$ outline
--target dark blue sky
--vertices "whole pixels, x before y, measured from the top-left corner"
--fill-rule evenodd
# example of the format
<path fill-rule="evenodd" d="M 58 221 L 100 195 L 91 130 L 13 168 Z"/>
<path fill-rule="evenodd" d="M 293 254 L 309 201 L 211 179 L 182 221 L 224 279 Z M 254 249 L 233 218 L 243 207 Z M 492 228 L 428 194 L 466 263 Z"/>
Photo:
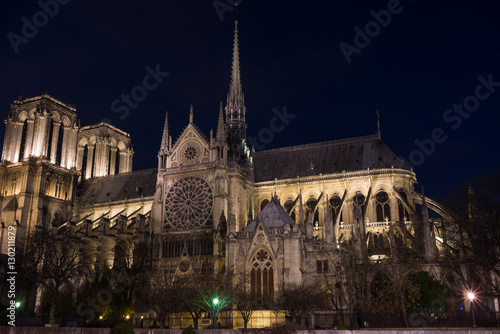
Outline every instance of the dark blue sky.
<path fill-rule="evenodd" d="M 273 148 L 377 133 L 376 108 L 380 110 L 382 138 L 392 150 L 414 164 L 419 184 L 425 186 L 427 195 L 440 200 L 458 184 L 465 183 L 475 175 L 488 173 L 499 165 L 500 82 L 500 28 L 500 4 L 495 1 L 435 1 L 401 0 L 398 6 L 396 1 L 265 1 L 243 0 L 238 11 L 240 38 L 241 73 L 247 108 L 248 134 L 257 137 L 262 129 L 268 128 L 275 108 L 297 116 L 264 147 Z M 39 2 L 7 0 L 0 5 L 1 48 L 0 113 L 6 118 L 10 104 L 24 89 L 28 97 L 47 92 L 61 101 L 76 105 L 82 125 L 90 125 L 107 119 L 115 126 L 131 134 L 135 152 L 133 170 L 156 167 L 165 110 L 169 111 L 170 129 L 176 139 L 188 121 L 189 105 L 194 104 L 194 121 L 207 135 L 212 127 L 215 131 L 220 100 L 225 101 L 230 77 L 234 12 L 226 11 L 219 16 L 212 1 L 62 1 L 53 17 L 39 13 L 43 10 Z M 112 108 L 112 103 L 122 95 L 140 91 L 148 67 L 170 73 L 124 116 L 121 102 Z M 339 45 L 343 42 L 355 46 L 356 27 L 363 32 L 369 28 L 370 42 L 358 40 L 358 48 L 348 63 Z M 27 30 L 22 31 L 26 22 L 39 24 L 37 33 Z M 470 111 L 446 111 L 464 102 Z M 369 22 L 375 20 L 374 15 L 386 20 L 385 27 Z M 415 141 L 426 143 L 427 153 L 418 147 Z M 390 21 L 381 11 L 392 9 Z M 6 126 L 0 126 L 2 144 Z M 436 139 L 430 144 L 433 131 Z"/>

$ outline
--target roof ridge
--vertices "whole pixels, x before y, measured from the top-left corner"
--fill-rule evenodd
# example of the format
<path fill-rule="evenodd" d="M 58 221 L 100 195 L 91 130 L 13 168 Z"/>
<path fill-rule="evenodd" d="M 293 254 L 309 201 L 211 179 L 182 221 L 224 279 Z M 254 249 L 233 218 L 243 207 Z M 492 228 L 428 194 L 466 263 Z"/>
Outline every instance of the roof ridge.
<path fill-rule="evenodd" d="M 122 173 L 118 173 L 110 175 L 98 176 L 83 180 L 86 181 L 100 179 L 100 180 L 106 178 L 123 177 L 128 176 L 132 174 L 147 173 L 145 172 L 157 171 L 157 168 L 150 168 L 146 169 L 142 169 L 128 172 Z"/>
<path fill-rule="evenodd" d="M 377 133 L 372 135 L 368 135 L 348 138 L 339 139 L 327 141 L 305 144 L 293 146 L 284 147 L 273 149 L 266 150 L 262 151 L 257 151 L 253 154 L 259 154 L 271 152 L 300 149 L 311 147 L 315 147 L 333 144 L 342 144 L 348 142 L 356 142 L 363 141 L 369 139 L 379 139 Z"/>
<path fill-rule="evenodd" d="M 76 111 L 76 107 L 72 104 L 68 104 L 62 101 L 55 98 L 47 93 L 43 94 L 21 100 L 18 99 L 13 101 L 19 104 L 23 104 L 37 101 L 41 100 L 45 98 L 50 100 L 55 103 L 59 104 L 71 110 Z"/>
<path fill-rule="evenodd" d="M 120 129 L 119 129 L 112 125 L 108 123 L 104 122 L 100 122 L 100 123 L 93 124 L 82 127 L 81 130 L 85 130 L 98 128 L 102 126 L 105 126 L 109 128 L 130 138 L 130 134 Z"/>

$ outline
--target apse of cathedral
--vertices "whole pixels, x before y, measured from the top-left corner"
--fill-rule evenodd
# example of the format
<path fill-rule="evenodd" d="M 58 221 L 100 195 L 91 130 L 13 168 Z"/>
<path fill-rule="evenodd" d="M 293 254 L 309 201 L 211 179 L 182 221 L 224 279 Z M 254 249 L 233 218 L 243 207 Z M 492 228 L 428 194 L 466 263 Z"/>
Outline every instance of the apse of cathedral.
<path fill-rule="evenodd" d="M 328 260 L 340 258 L 342 248 L 350 249 L 360 261 L 378 262 L 394 257 L 403 245 L 414 248 L 427 263 L 434 263 L 438 250 L 434 225 L 429 223 L 428 209 L 432 209 L 446 219 L 446 214 L 438 204 L 415 190 L 416 176 L 382 141 L 380 131 L 372 135 L 255 152 L 246 142 L 247 114 L 240 74 L 238 29 L 235 23 L 232 65 L 227 99 L 213 116 L 216 133 L 204 134 L 197 125 L 193 106 L 189 111 L 189 122 L 174 142 L 169 129 L 169 115 L 165 115 L 162 139 L 159 145 L 157 168 L 132 171 L 133 143 L 128 133 L 105 123 L 81 127 L 75 107 L 46 94 L 29 98 L 23 95 L 13 102 L 6 120 L 6 131 L 0 166 L 1 250 L 6 254 L 8 226 L 16 225 L 19 244 L 39 227 L 91 240 L 97 251 L 95 270 L 113 267 L 115 245 L 121 241 L 146 241 L 152 246 L 154 265 L 177 276 L 221 272 L 247 277 L 254 294 L 267 297 L 286 284 L 299 284 L 312 277 L 333 271 Z"/>

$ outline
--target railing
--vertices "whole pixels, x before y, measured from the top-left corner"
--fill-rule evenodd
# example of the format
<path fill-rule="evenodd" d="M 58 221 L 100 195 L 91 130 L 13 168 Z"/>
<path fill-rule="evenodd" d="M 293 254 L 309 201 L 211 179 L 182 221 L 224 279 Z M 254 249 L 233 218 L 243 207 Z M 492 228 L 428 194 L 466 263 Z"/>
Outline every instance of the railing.
<path fill-rule="evenodd" d="M 371 222 L 365 223 L 365 226 L 369 228 L 378 227 L 384 227 L 392 225 L 394 226 L 398 226 L 402 222 L 400 221 L 384 221 L 380 222 Z M 351 224 L 343 224 L 341 223 L 339 227 L 340 230 L 348 230 L 352 229 L 353 225 Z M 404 221 L 405 226 L 408 226 L 412 224 L 412 221 L 408 220 Z"/>

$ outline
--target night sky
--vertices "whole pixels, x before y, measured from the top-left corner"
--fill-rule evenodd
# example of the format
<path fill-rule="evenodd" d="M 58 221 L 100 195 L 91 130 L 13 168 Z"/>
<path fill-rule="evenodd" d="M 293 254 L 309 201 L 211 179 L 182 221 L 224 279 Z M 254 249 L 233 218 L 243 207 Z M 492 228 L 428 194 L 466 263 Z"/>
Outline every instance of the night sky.
<path fill-rule="evenodd" d="M 419 184 L 425 186 L 426 194 L 438 200 L 476 175 L 488 173 L 499 166 L 500 113 L 500 3 L 496 1 L 422 1 L 269 1 L 241 0 L 238 8 L 241 72 L 247 110 L 248 134 L 257 138 L 257 143 L 267 149 L 373 134 L 377 132 L 377 108 L 379 109 L 383 141 L 396 153 L 413 165 Z M 104 120 L 131 134 L 134 151 L 134 170 L 156 167 L 165 113 L 169 112 L 170 130 L 175 140 L 188 122 L 190 104 L 194 104 L 194 122 L 207 134 L 216 127 L 220 99 L 225 103 L 230 76 L 234 22 L 233 0 L 217 0 L 218 12 L 211 1 L 98 1 L 66 0 L 54 7 L 55 0 L 29 1 L 7 0 L 0 5 L 1 48 L 0 75 L 0 107 L 2 118 L 6 119 L 11 103 L 24 91 L 29 98 L 47 92 L 57 99 L 76 106 L 82 126 L 94 124 Z M 282 131 L 273 133 L 273 138 L 258 136 L 269 127 L 277 109 L 281 114 L 285 105 L 287 114 L 296 115 Z M 147 92 L 126 114 L 121 96 L 133 92 Z M 158 82 L 148 81 L 150 91 L 139 88 L 150 71 L 159 71 Z M 41 13 L 44 2 L 50 3 L 51 16 Z M 37 33 L 26 27 L 38 23 Z M 3 124 L 0 129 L 2 146 L 5 128 Z M 341 42 L 349 56 L 349 63 L 341 48 Z M 375 15 L 384 24 L 376 23 Z M 424 150 L 415 141 L 424 143 Z"/>

